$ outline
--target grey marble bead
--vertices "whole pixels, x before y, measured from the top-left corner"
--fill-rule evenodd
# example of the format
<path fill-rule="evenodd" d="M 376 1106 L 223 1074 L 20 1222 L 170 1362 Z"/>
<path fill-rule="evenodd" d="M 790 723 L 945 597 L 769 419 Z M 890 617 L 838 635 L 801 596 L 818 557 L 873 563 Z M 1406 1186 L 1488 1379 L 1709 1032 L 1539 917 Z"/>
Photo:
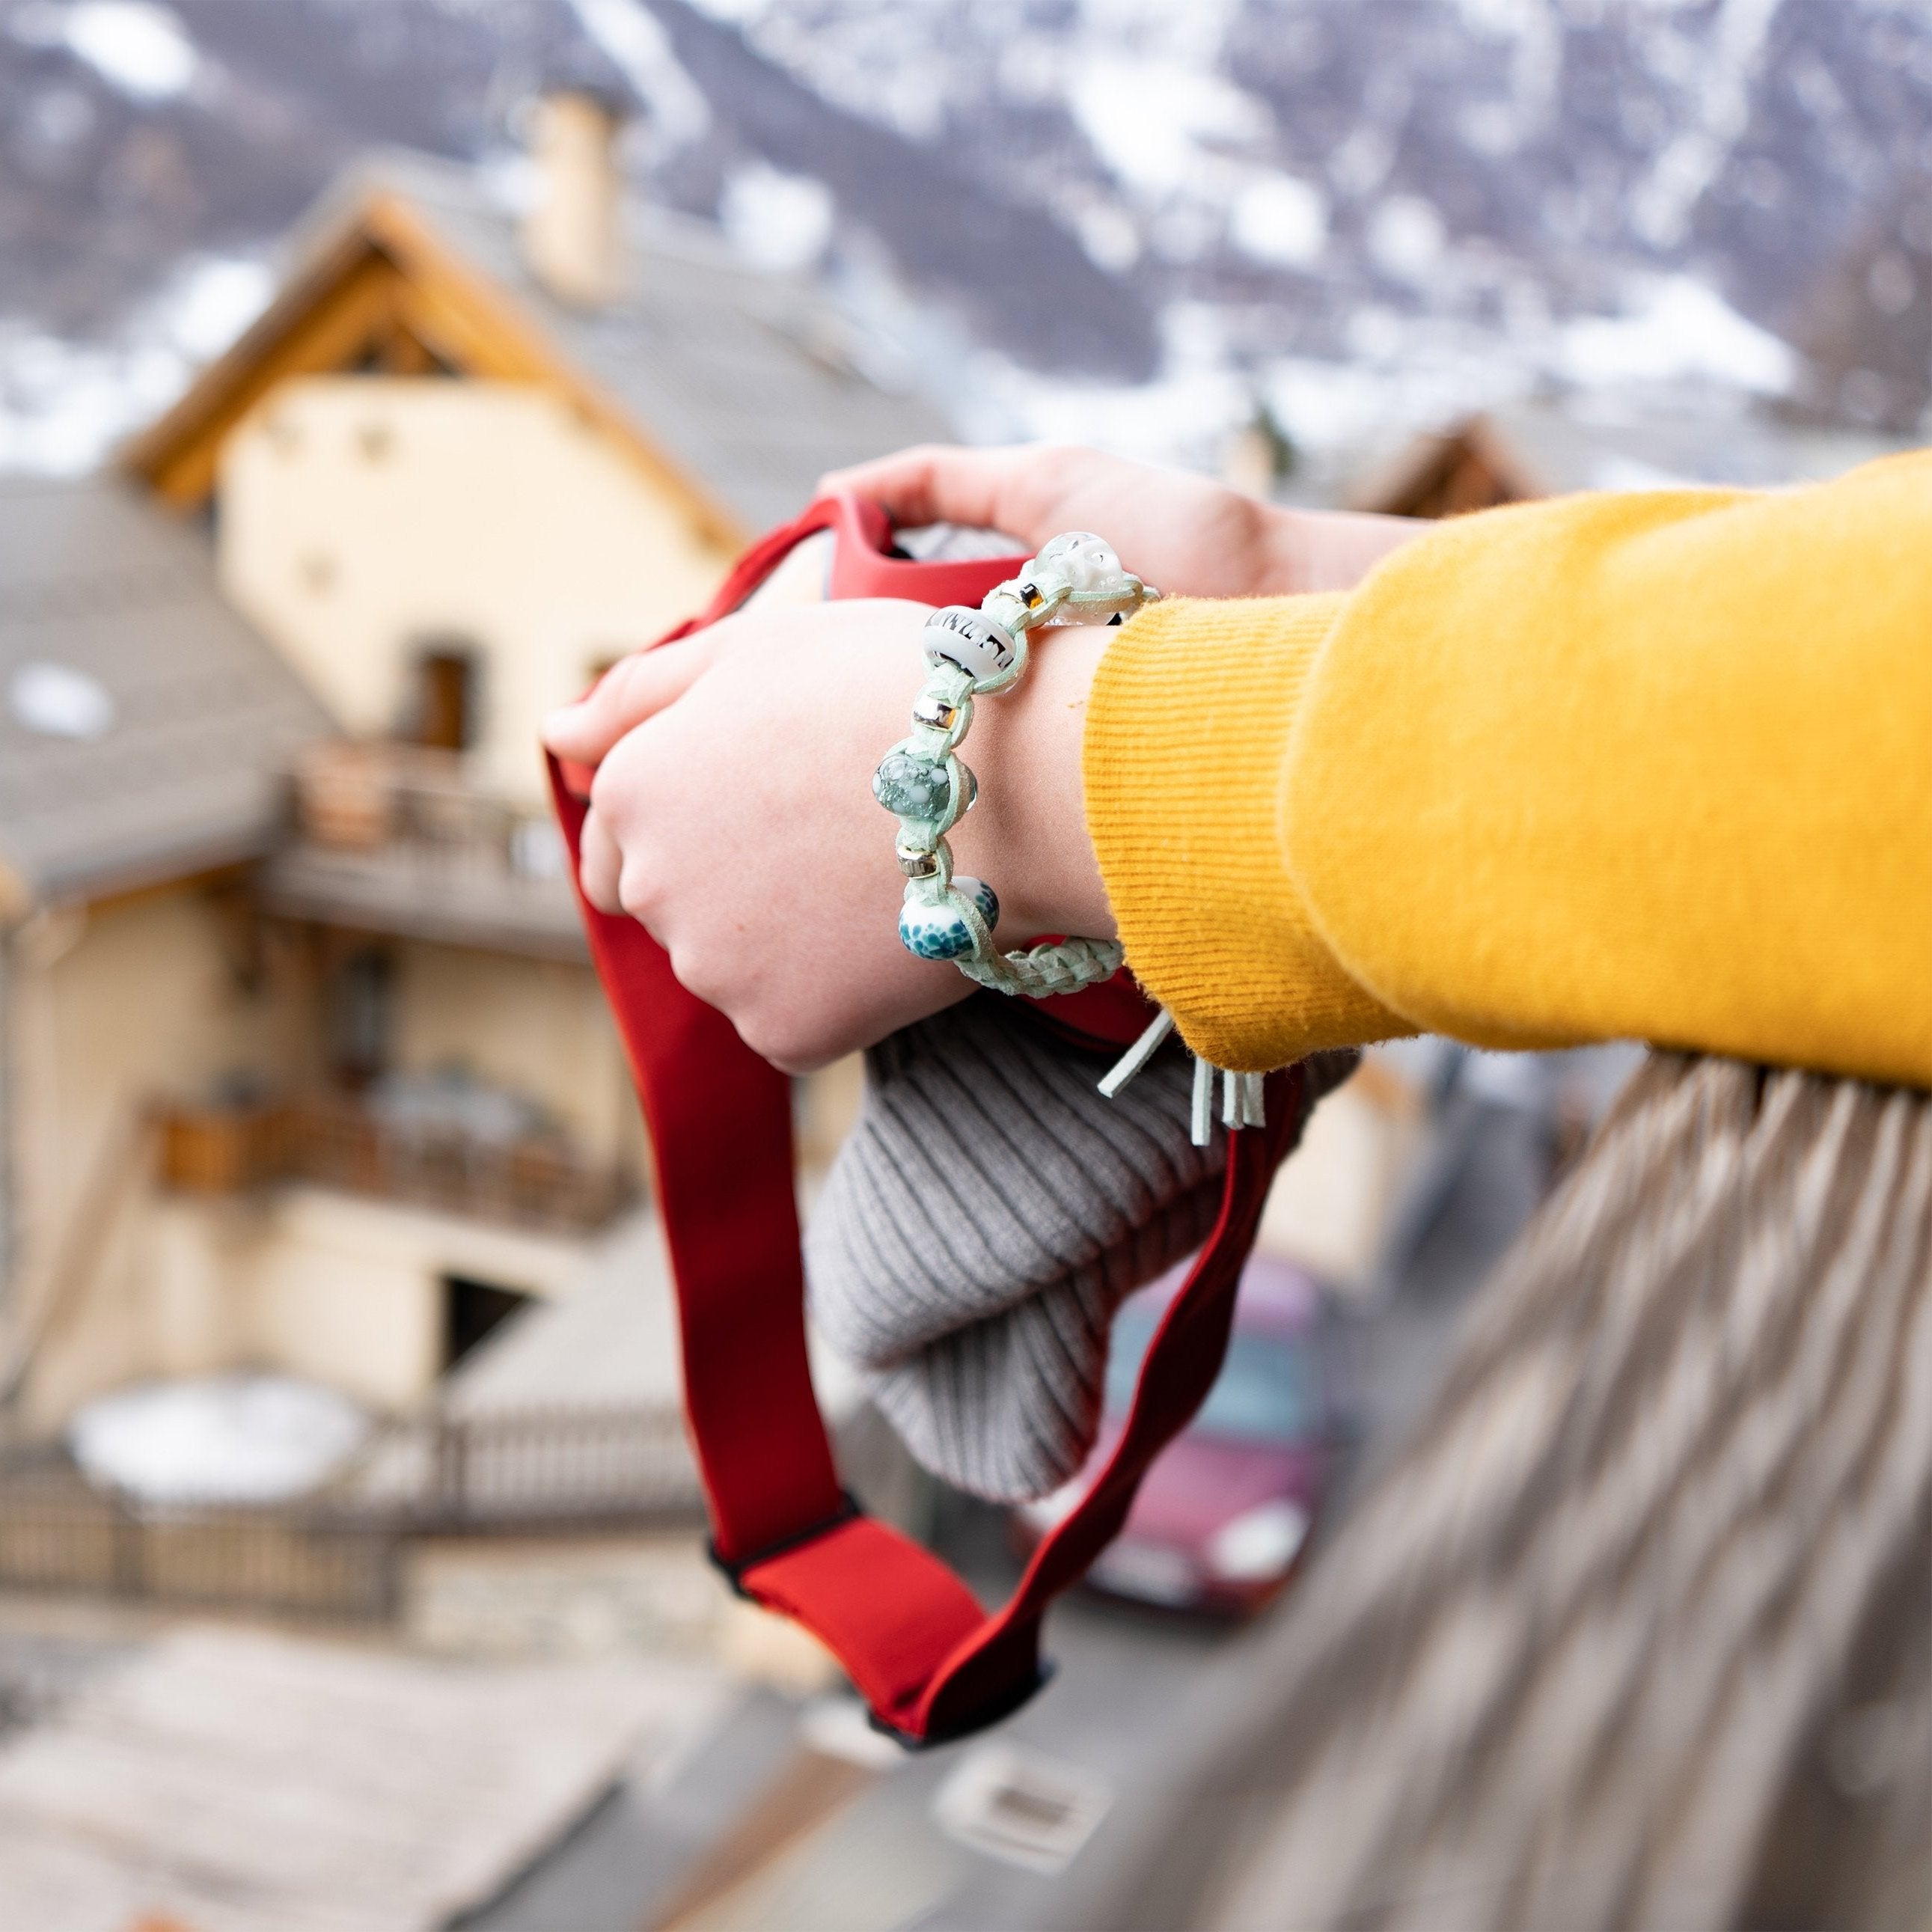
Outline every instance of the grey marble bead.
<path fill-rule="evenodd" d="M 886 809 L 904 819 L 931 821 L 944 814 L 950 794 L 946 766 L 897 751 L 888 754 L 877 768 L 872 785 L 874 796 Z"/>

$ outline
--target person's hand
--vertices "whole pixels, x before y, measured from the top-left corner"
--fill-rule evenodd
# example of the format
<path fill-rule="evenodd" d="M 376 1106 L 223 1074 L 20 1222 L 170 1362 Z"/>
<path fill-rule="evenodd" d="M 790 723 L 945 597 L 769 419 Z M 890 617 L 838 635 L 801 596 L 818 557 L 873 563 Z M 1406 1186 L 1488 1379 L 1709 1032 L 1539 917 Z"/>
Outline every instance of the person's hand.
<path fill-rule="evenodd" d="M 902 528 L 942 521 L 1006 532 L 1034 550 L 1064 530 L 1090 530 L 1107 538 L 1130 568 L 1169 595 L 1228 597 L 1351 589 L 1382 557 L 1429 526 L 1407 519 L 1341 512 L 1310 512 L 1270 505 L 1198 475 L 1144 464 L 1077 447 L 1036 446 L 979 449 L 933 444 L 826 475 L 820 493 L 844 490 L 882 506 Z"/>
<path fill-rule="evenodd" d="M 586 896 L 603 910 L 635 916 L 667 949 L 680 981 L 731 1018 L 748 1045 L 788 1071 L 808 1070 L 956 1002 L 975 988 L 950 963 L 917 959 L 901 946 L 896 928 L 904 883 L 891 856 L 894 821 L 871 796 L 870 777 L 881 756 L 908 731 L 927 606 L 895 600 L 861 600 L 740 614 L 686 639 L 623 659 L 586 699 L 547 720 L 544 741 L 557 755 L 598 766 L 583 839 L 581 876 Z M 998 939 L 1010 949 L 1049 932 L 1111 938 L 1114 929 L 1084 818 L 1079 761 L 1086 694 L 1109 634 L 1096 628 L 1056 629 L 1036 639 L 1028 676 L 1016 692 L 980 700 L 964 757 L 980 778 L 980 801 L 950 836 L 961 872 L 986 878 L 1000 897 Z"/>
<path fill-rule="evenodd" d="M 592 904 L 638 917 L 667 948 L 682 983 L 731 1018 L 749 1044 L 784 1068 L 808 1070 L 966 997 L 974 986 L 949 964 L 915 959 L 896 938 L 902 881 L 889 854 L 893 823 L 870 796 L 870 776 L 885 750 L 906 734 L 926 606 L 882 600 L 744 611 L 683 640 L 626 658 L 581 702 L 552 715 L 544 740 L 560 756 L 598 768 L 584 832 L 580 877 Z M 832 475 L 825 482 L 881 503 L 902 526 L 938 520 L 1002 530 L 1035 548 L 1065 529 L 1096 530 L 1136 572 L 1171 593 L 1233 596 L 1346 587 L 1418 527 L 1401 520 L 1286 512 L 1202 478 L 1073 449 L 962 450 L 933 447 Z M 960 872 L 986 878 L 1000 896 L 1000 940 L 1008 949 L 1049 932 L 1112 938 L 1114 929 L 1084 820 L 1079 760 L 1087 694 L 1111 632 L 1071 627 L 1040 638 L 1023 686 L 980 704 L 967 757 L 981 780 L 980 801 L 950 836 Z"/>

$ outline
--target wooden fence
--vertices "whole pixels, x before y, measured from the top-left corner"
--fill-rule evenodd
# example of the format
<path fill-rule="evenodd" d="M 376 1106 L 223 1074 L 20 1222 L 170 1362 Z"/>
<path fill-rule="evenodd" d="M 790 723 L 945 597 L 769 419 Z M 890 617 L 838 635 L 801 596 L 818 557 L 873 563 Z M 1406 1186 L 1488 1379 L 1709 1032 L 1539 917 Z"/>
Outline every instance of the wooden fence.
<path fill-rule="evenodd" d="M 426 1415 L 386 1428 L 327 1491 L 298 1502 L 272 1504 L 144 1504 L 91 1486 L 65 1459 L 41 1450 L 0 1463 L 0 1588 L 69 1592 L 196 1606 L 375 1622 L 394 1614 L 404 1556 L 410 1539 L 459 1532 L 474 1535 L 619 1528 L 698 1518 L 702 1503 L 694 1471 L 675 1413 L 637 1408 L 516 1412 L 468 1419 Z"/>
<path fill-rule="evenodd" d="M 404 1418 L 386 1426 L 332 1487 L 332 1493 L 362 1508 L 379 1508 L 418 1531 L 504 1530 L 696 1514 L 703 1499 L 680 1414 L 674 1410 L 628 1406 L 506 1411 L 468 1417 L 440 1411 Z"/>
<path fill-rule="evenodd" d="M 386 1618 L 396 1607 L 400 1533 L 394 1524 L 308 1509 L 208 1506 L 151 1508 L 94 1489 L 72 1470 L 52 1468 L 12 1474 L 0 1480 L 0 1587 L 105 1595 L 195 1606 L 362 1621 Z"/>

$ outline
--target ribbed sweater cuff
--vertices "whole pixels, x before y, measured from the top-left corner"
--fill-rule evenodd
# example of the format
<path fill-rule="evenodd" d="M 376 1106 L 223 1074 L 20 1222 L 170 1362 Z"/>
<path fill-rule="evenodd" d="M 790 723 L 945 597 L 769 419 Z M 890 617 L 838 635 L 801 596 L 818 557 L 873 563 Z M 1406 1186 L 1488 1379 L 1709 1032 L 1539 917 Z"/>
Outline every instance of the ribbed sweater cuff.
<path fill-rule="evenodd" d="M 1172 1010 L 1188 1044 L 1218 1066 L 1247 1071 L 1273 1068 L 1316 1051 L 1412 1031 L 1352 980 L 1322 939 L 1288 868 L 1281 816 L 1288 748 L 1310 671 L 1345 599 L 1335 595 L 1240 601 L 1174 600 L 1153 606 L 1125 626 L 1102 661 L 1090 695 L 1084 736 L 1084 772 L 1088 826 L 1130 966 L 1150 995 Z"/>

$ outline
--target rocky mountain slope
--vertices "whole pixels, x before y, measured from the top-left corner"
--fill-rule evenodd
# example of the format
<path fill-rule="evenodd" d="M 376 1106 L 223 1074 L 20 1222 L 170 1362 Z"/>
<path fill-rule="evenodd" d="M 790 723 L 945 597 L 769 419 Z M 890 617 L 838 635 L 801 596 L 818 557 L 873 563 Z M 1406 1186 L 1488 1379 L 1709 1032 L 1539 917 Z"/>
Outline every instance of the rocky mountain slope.
<path fill-rule="evenodd" d="M 262 254 L 332 171 L 370 141 L 400 142 L 473 160 L 514 194 L 519 106 L 546 77 L 592 77 L 637 102 L 626 163 L 652 195 L 718 220 L 754 257 L 827 274 L 881 328 L 898 330 L 964 406 L 1053 428 L 1056 396 L 1106 397 L 1156 431 L 1268 400 L 1298 434 L 1320 440 L 1369 407 L 1428 413 L 1509 386 L 1709 380 L 1849 421 L 1906 428 L 1932 394 L 1932 9 L 1922 0 L 7 0 L 0 7 L 0 460 L 35 458 L 21 424 L 64 410 L 68 445 L 164 392 L 260 299 Z"/>

